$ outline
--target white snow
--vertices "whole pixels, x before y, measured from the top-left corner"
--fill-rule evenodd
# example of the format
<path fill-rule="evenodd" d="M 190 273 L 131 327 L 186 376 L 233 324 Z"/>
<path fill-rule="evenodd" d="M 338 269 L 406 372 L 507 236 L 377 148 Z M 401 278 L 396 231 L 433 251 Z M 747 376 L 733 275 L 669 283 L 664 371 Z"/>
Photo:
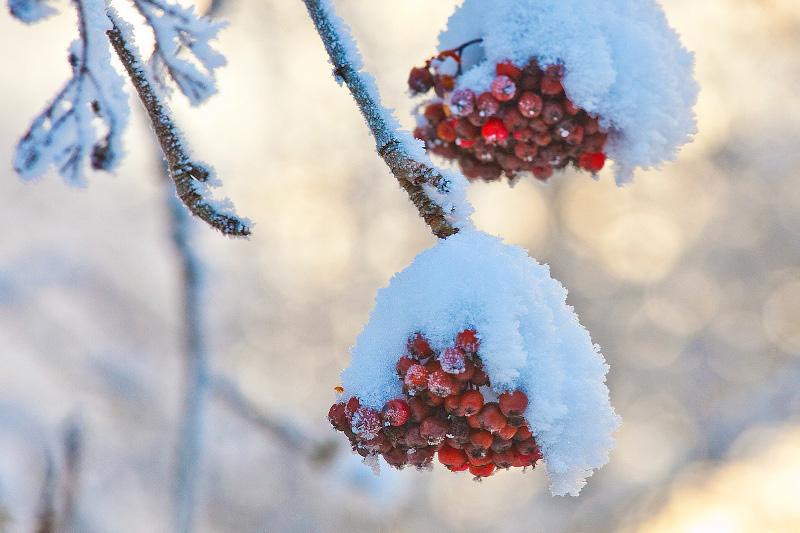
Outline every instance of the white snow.
<path fill-rule="evenodd" d="M 696 122 L 693 110 L 699 90 L 693 76 L 694 56 L 682 46 L 678 35 L 668 24 L 664 12 L 655 0 L 465 0 L 449 20 L 448 28 L 440 35 L 439 50 L 453 49 L 475 38 L 484 38 L 483 44 L 467 47 L 463 57 L 463 68 L 468 69 L 458 82 L 458 86 L 486 90 L 494 76 L 494 64 L 507 58 L 524 65 L 534 56 L 543 65 L 562 64 L 566 67 L 565 88 L 571 100 L 585 110 L 602 118 L 601 124 L 611 130 L 607 153 L 614 160 L 617 183 L 622 184 L 631 181 L 635 168 L 652 168 L 675 158 L 680 147 L 689 142 L 696 131 Z"/>
<path fill-rule="evenodd" d="M 386 401 L 402 394 L 401 383 L 395 372 L 395 363 L 405 353 L 407 338 L 415 332 L 423 332 L 437 351 L 452 344 L 457 333 L 468 327 L 477 329 L 481 342 L 480 355 L 487 368 L 494 391 L 521 389 L 529 395 L 530 403 L 526 416 L 542 449 L 553 495 L 578 494 L 588 476 L 608 462 L 608 454 L 613 445 L 612 435 L 620 422 L 610 404 L 605 378 L 608 368 L 601 353 L 566 301 L 567 292 L 560 283 L 550 277 L 549 268 L 534 262 L 522 248 L 506 245 L 499 239 L 474 230 L 463 230 L 419 255 L 411 266 L 394 276 L 389 285 L 378 293 L 375 309 L 352 351 L 352 363 L 341 375 L 346 397 L 357 396 L 367 406 L 380 410 Z"/>

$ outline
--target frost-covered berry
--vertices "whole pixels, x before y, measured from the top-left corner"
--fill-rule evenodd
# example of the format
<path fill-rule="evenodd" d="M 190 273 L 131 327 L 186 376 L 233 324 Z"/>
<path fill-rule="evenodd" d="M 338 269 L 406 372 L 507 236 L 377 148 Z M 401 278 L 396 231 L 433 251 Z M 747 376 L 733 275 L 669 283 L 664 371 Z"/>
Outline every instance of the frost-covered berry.
<path fill-rule="evenodd" d="M 408 455 L 408 462 L 413 465 L 419 468 L 423 468 L 431 464 L 435 453 L 435 448 L 430 447 L 416 449 Z"/>
<path fill-rule="evenodd" d="M 514 65 L 510 60 L 504 60 L 496 65 L 496 76 L 505 76 L 515 81 L 520 79 L 523 73 L 523 70 Z"/>
<path fill-rule="evenodd" d="M 384 454 L 384 458 L 388 464 L 396 468 L 402 468 L 408 464 L 408 455 L 406 451 L 402 449 L 398 448 L 393 448 Z"/>
<path fill-rule="evenodd" d="M 404 425 L 408 420 L 410 416 L 410 408 L 407 402 L 401 399 L 394 399 L 387 402 L 383 409 L 383 418 L 387 424 L 395 427 Z"/>
<path fill-rule="evenodd" d="M 407 372 L 404 379 L 405 385 L 409 391 L 416 392 L 422 391 L 426 389 L 428 384 L 428 372 L 425 367 L 419 364 L 415 364 L 410 367 Z"/>
<path fill-rule="evenodd" d="M 453 394 L 457 391 L 458 387 L 453 377 L 440 368 L 429 374 L 428 381 L 428 388 L 431 393 L 441 398 L 445 398 Z"/>
<path fill-rule="evenodd" d="M 420 333 L 416 333 L 408 340 L 407 347 L 409 353 L 418 359 L 425 359 L 433 355 L 433 351 L 427 339 Z"/>
<path fill-rule="evenodd" d="M 500 102 L 507 102 L 514 99 L 516 95 L 517 87 L 514 81 L 510 77 L 503 75 L 498 75 L 493 81 L 491 85 L 490 92 L 495 99 Z"/>
<path fill-rule="evenodd" d="M 383 425 L 380 413 L 372 409 L 365 407 L 359 407 L 352 417 L 352 428 L 354 433 L 363 440 L 370 440 L 376 438 L 379 434 Z"/>
<path fill-rule="evenodd" d="M 496 115 L 500 109 L 500 102 L 490 93 L 483 93 L 478 97 L 477 103 L 478 115 L 481 117 L 490 117 Z"/>
<path fill-rule="evenodd" d="M 439 357 L 439 361 L 443 370 L 450 374 L 460 374 L 465 371 L 466 363 L 466 355 L 461 349 L 454 347 L 449 347 L 442 351 Z"/>
<path fill-rule="evenodd" d="M 457 115 L 464 117 L 470 115 L 475 111 L 477 100 L 475 93 L 469 89 L 461 89 L 453 92 L 450 99 L 451 105 L 455 110 Z"/>
<path fill-rule="evenodd" d="M 447 434 L 448 426 L 446 421 L 436 416 L 431 416 L 422 421 L 419 427 L 419 431 L 422 438 L 426 440 L 428 444 L 433 445 L 441 444 L 445 439 Z"/>
<path fill-rule="evenodd" d="M 542 98 L 538 94 L 528 91 L 522 94 L 517 105 L 518 111 L 525 117 L 530 119 L 538 117 L 542 112 L 544 105 Z"/>

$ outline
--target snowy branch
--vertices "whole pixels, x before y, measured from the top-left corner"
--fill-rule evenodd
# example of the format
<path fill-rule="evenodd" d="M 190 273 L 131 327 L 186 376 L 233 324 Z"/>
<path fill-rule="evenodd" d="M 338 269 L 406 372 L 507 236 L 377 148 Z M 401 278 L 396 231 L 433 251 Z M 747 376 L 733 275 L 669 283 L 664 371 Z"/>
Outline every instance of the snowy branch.
<path fill-rule="evenodd" d="M 192 213 L 226 235 L 233 236 L 246 236 L 250 234 L 249 222 L 236 216 L 228 202 L 213 202 L 207 199 L 210 195 L 208 189 L 208 185 L 215 184 L 212 170 L 204 164 L 191 158 L 168 109 L 158 96 L 146 73 L 126 23 L 119 18 L 114 11 L 110 11 L 109 16 L 112 21 L 112 28 L 107 31 L 108 37 L 127 72 L 147 112 L 167 162 L 170 176 L 174 182 L 178 196 Z"/>
<path fill-rule="evenodd" d="M 168 92 L 167 82 L 165 74 L 174 81 L 182 93 L 195 105 L 200 104 L 217 91 L 214 75 L 214 70 L 225 65 L 226 61 L 224 56 L 211 48 L 209 41 L 215 38 L 218 32 L 228 24 L 223 21 L 214 21 L 206 17 L 195 14 L 193 6 L 188 8 L 161 0 L 134 0 L 134 4 L 152 29 L 155 39 L 155 46 L 150 62 L 152 78 L 164 92 Z M 180 57 L 182 50 L 187 50 L 193 59 L 193 63 Z"/>
<path fill-rule="evenodd" d="M 443 209 L 436 197 L 448 197 L 451 187 L 451 180 L 427 162 L 426 157 L 413 155 L 409 149 L 413 141 L 404 139 L 387 110 L 382 107 L 374 81 L 369 74 L 363 72 L 357 48 L 342 21 L 334 11 L 331 0 L 303 0 L 327 51 L 337 80 L 346 84 L 362 113 L 377 144 L 377 150 L 435 235 L 440 238 L 446 238 L 460 231 L 454 222 L 452 214 Z"/>
<path fill-rule="evenodd" d="M 70 48 L 69 60 L 73 71 L 72 76 L 48 107 L 36 118 L 18 145 L 14 161 L 15 170 L 24 178 L 33 178 L 42 174 L 50 164 L 55 165 L 62 176 L 72 184 L 84 183 L 84 166 L 88 159 L 94 169 L 110 171 L 115 168 L 123 151 L 121 137 L 127 123 L 128 115 L 127 99 L 122 88 L 124 82 L 111 65 L 110 55 L 103 32 L 109 27 L 105 14 L 104 0 L 73 0 L 78 15 L 79 37 Z M 48 13 L 49 6 L 38 2 L 11 2 L 12 13 L 29 21 L 35 21 Z M 99 118 L 106 133 L 100 138 L 93 124 Z"/>

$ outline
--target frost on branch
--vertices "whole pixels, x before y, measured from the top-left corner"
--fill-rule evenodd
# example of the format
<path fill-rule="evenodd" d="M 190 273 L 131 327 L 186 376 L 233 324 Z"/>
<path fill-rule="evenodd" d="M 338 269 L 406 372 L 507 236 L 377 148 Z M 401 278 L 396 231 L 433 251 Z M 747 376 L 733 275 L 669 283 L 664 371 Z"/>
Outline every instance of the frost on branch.
<path fill-rule="evenodd" d="M 434 353 L 444 353 L 463 330 L 477 331 L 481 360 L 492 390 L 483 392 L 486 398 L 508 391 L 522 391 L 530 401 L 523 413 L 544 458 L 553 494 L 577 494 L 593 471 L 606 464 L 619 420 L 610 404 L 605 378 L 608 368 L 599 350 L 566 301 L 566 291 L 561 284 L 550 277 L 549 269 L 531 259 L 522 248 L 504 245 L 499 239 L 471 230 L 464 230 L 419 255 L 412 265 L 394 277 L 387 288 L 380 291 L 370 319 L 352 351 L 352 363 L 342 374 L 344 399 L 357 397 L 361 406 L 380 412 L 388 401 L 401 397 L 409 388 L 397 376 L 398 357 L 406 353 L 408 338 L 422 332 Z M 440 356 L 443 366 L 452 364 Z"/>
<path fill-rule="evenodd" d="M 225 57 L 210 46 L 209 41 L 216 38 L 219 31 L 228 24 L 223 21 L 215 21 L 197 14 L 194 7 L 183 7 L 176 3 L 160 0 L 134 0 L 135 5 L 152 29 L 155 39 L 155 47 L 149 63 L 152 79 L 166 95 L 169 91 L 167 77 L 175 82 L 179 89 L 193 105 L 198 105 L 214 94 L 217 90 L 214 70 L 227 64 Z M 191 60 L 180 57 L 182 53 L 191 56 Z"/>
<path fill-rule="evenodd" d="M 24 178 L 39 177 L 51 163 L 68 182 L 75 184 L 83 183 L 85 179 L 85 168 L 87 160 L 95 170 L 113 171 L 123 154 L 122 136 L 128 120 L 129 110 L 127 99 L 123 90 L 123 79 L 112 67 L 106 32 L 112 27 L 106 15 L 106 4 L 104 0 L 76 0 L 75 5 L 78 13 L 79 37 L 70 47 L 69 59 L 73 75 L 53 101 L 34 121 L 18 145 L 14 160 L 15 169 Z"/>
<path fill-rule="evenodd" d="M 29 24 L 37 22 L 55 13 L 55 9 L 49 5 L 49 0 L 8 0 L 8 9 L 13 16 L 21 21 Z"/>
<path fill-rule="evenodd" d="M 663 11 L 655 0 L 465 0 L 452 16 L 447 29 L 440 36 L 439 51 L 451 50 L 477 38 L 483 40 L 482 45 L 465 48 L 461 65 L 464 71 L 456 83 L 456 89 L 469 88 L 478 94 L 489 90 L 496 75 L 496 65 L 508 60 L 522 68 L 535 58 L 542 68 L 557 64 L 564 68 L 563 86 L 569 100 L 592 116 L 599 117 L 601 127 L 610 132 L 606 151 L 615 164 L 617 183 L 629 182 L 636 168 L 655 167 L 674 158 L 679 148 L 690 141 L 697 128 L 693 109 L 697 99 L 698 87 L 693 77 L 693 55 L 681 45 L 678 35 L 668 24 Z"/>

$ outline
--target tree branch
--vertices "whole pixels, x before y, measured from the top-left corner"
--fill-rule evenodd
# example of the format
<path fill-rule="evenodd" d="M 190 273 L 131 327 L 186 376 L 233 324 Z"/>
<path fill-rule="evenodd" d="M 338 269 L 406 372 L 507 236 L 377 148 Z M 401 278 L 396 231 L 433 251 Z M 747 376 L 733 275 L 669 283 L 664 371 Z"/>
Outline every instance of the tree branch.
<path fill-rule="evenodd" d="M 109 16 L 113 26 L 107 33 L 109 40 L 128 74 L 149 117 L 167 163 L 170 176 L 174 182 L 177 194 L 183 203 L 193 214 L 224 234 L 230 236 L 241 237 L 248 236 L 251 232 L 248 221 L 241 219 L 229 210 L 229 206 L 219 205 L 206 199 L 208 186 L 213 176 L 212 171 L 202 163 L 192 159 L 187 152 L 185 145 L 169 112 L 155 92 L 152 84 L 148 79 L 134 44 L 128 38 L 123 28 L 125 23 L 110 11 Z"/>
<path fill-rule="evenodd" d="M 389 119 L 389 113 L 381 105 L 377 89 L 371 77 L 360 70 L 361 65 L 356 46 L 333 10 L 332 0 L 303 0 L 316 29 L 322 40 L 331 62 L 337 79 L 344 82 L 358 105 L 376 141 L 378 153 L 383 159 L 433 232 L 438 238 L 446 238 L 459 231 L 452 212 L 446 212 L 434 196 L 448 196 L 451 190 L 452 181 L 431 165 L 426 158 L 412 155 L 397 128 Z"/>

